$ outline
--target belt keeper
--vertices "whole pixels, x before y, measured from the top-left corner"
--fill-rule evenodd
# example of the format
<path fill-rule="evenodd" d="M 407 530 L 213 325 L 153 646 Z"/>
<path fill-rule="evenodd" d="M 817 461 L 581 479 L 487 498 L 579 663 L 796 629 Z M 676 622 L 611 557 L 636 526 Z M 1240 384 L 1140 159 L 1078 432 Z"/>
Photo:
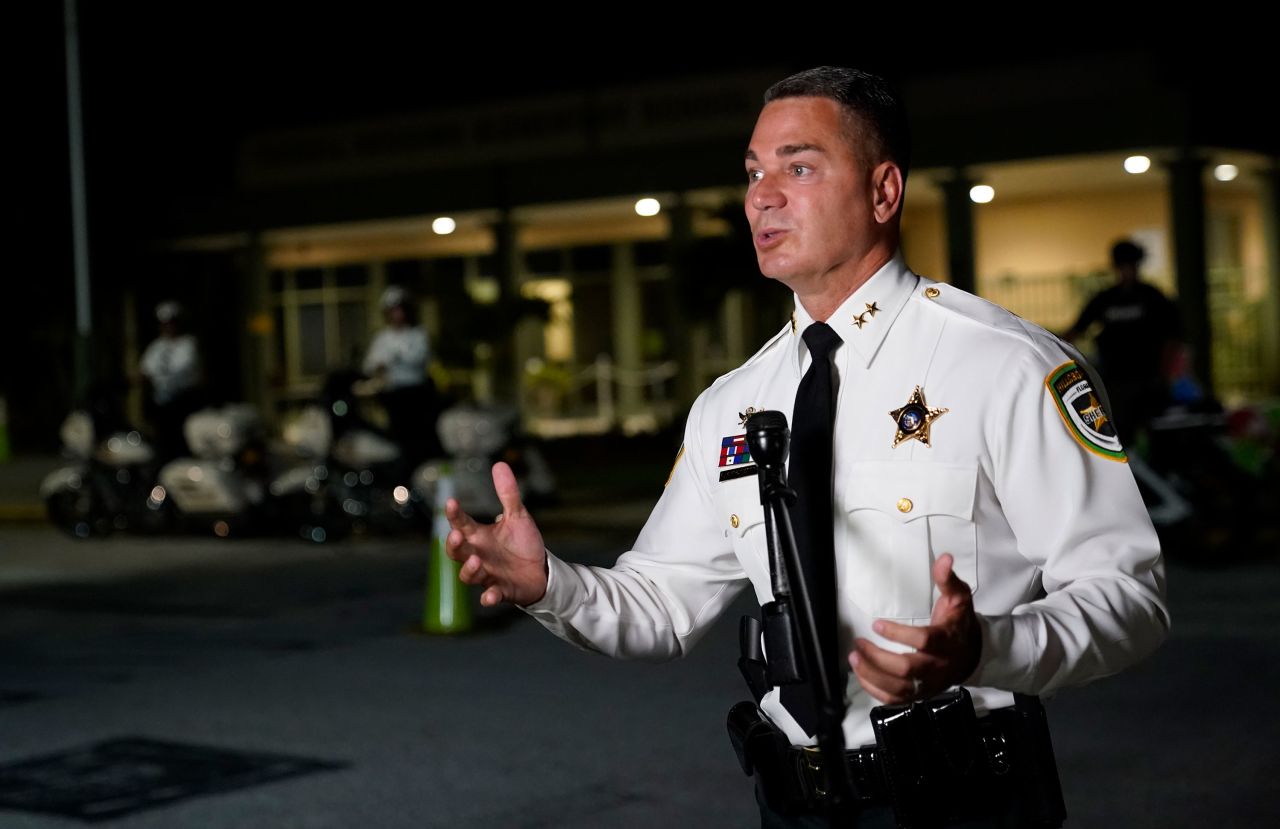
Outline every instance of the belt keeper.
<path fill-rule="evenodd" d="M 827 796 L 828 792 L 824 787 L 826 783 L 826 776 L 823 768 L 821 750 L 816 746 L 803 746 L 799 754 L 799 762 L 803 772 L 802 776 L 811 795 L 818 798 Z"/>

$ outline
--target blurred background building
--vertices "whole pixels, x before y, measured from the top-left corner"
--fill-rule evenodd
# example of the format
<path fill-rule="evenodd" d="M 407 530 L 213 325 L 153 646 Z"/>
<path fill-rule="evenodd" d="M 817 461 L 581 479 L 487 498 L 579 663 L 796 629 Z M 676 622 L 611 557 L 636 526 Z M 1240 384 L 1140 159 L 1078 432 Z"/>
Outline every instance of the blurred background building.
<path fill-rule="evenodd" d="M 291 64 L 307 51 L 294 43 L 270 58 L 273 29 L 242 46 L 240 29 L 175 42 L 147 56 L 173 60 L 179 77 L 164 79 L 164 62 L 118 52 L 128 23 L 86 9 L 83 31 L 94 285 L 94 373 L 123 377 L 153 333 L 155 301 L 174 295 L 188 304 L 217 396 L 252 401 L 277 425 L 315 395 L 327 373 L 357 365 L 381 319 L 377 298 L 388 283 L 411 289 L 436 353 L 436 383 L 455 396 L 519 401 L 529 429 L 542 435 L 648 431 L 679 422 L 696 392 L 753 352 L 790 314 L 790 294 L 759 275 L 742 217 L 743 151 L 767 84 L 810 64 L 840 62 L 881 71 L 901 84 L 913 121 L 915 152 L 903 224 L 905 257 L 915 271 L 968 288 L 1054 331 L 1067 329 L 1088 297 L 1110 282 L 1110 243 L 1133 237 L 1149 252 L 1143 274 L 1177 300 L 1198 375 L 1227 403 L 1273 396 L 1280 390 L 1280 258 L 1277 142 L 1258 93 L 1265 57 L 1225 49 L 1188 51 L 1179 43 L 1019 46 L 980 56 L 956 44 L 917 50 L 828 45 L 760 60 L 748 53 L 645 68 L 601 46 L 541 62 L 516 48 L 499 67 L 473 59 L 452 75 L 406 72 L 411 56 L 374 82 L 363 28 L 336 40 L 338 69 Z M 52 374 L 19 370 L 5 388 L 16 441 L 41 447 L 76 394 L 68 360 L 69 313 L 42 312 L 48 318 L 30 347 L 56 357 Z M 70 258 L 54 254 L 45 273 L 69 312 Z M 37 375 L 51 393 L 34 400 L 19 391 Z M 150 183 L 136 185 L 127 166 L 145 159 Z M 236 68 L 212 69 L 198 58 L 212 54 Z M 157 85 L 139 97 L 139 80 Z"/>

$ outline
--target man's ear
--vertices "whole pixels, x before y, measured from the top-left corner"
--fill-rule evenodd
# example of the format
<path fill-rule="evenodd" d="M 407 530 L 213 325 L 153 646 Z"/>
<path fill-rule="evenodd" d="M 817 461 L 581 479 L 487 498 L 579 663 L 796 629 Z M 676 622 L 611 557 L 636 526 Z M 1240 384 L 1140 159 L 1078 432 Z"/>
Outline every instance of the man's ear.
<path fill-rule="evenodd" d="M 883 161 L 872 171 L 873 205 L 873 213 L 877 222 L 885 224 L 893 220 L 899 212 L 904 195 L 904 184 L 900 168 L 892 161 Z"/>

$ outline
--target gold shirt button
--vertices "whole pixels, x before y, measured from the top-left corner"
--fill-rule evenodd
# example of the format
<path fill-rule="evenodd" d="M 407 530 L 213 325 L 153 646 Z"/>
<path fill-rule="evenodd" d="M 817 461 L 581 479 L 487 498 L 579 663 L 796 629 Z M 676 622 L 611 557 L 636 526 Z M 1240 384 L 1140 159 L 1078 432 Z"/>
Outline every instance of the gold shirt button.
<path fill-rule="evenodd" d="M 931 286 L 927 288 L 924 293 L 926 297 L 932 299 L 937 298 L 940 294 L 940 290 L 936 287 Z"/>
<path fill-rule="evenodd" d="M 913 502 L 909 499 L 904 497 L 899 499 L 897 503 L 897 509 L 903 513 L 909 513 L 913 508 Z"/>
<path fill-rule="evenodd" d="M 730 517 L 730 523 L 733 528 L 738 528 L 740 524 L 740 520 L 738 515 L 732 514 Z"/>

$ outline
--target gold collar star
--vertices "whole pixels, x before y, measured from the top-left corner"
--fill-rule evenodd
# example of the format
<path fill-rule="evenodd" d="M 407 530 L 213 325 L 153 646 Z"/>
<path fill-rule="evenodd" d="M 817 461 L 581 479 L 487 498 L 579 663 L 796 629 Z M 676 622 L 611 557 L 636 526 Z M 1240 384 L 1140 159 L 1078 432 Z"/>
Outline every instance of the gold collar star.
<path fill-rule="evenodd" d="M 853 323 L 859 330 L 873 317 L 881 310 L 876 302 L 865 303 L 865 311 L 853 317 Z"/>
<path fill-rule="evenodd" d="M 796 316 L 794 312 L 790 315 L 790 325 L 792 334 L 795 335 L 797 332 L 797 325 Z"/>
<path fill-rule="evenodd" d="M 933 420 L 948 412 L 948 408 L 928 408 L 921 387 L 917 385 L 906 405 L 888 413 L 898 427 L 893 444 L 893 449 L 908 440 L 915 439 L 930 447 L 930 431 Z"/>

